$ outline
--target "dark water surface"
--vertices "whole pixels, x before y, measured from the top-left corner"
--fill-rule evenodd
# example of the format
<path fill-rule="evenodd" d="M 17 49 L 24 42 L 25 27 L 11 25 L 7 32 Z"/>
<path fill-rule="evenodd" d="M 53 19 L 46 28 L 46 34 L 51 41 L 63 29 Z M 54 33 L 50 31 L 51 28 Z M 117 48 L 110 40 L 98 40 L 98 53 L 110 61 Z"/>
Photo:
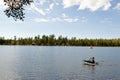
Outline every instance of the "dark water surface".
<path fill-rule="evenodd" d="M 93 49 L 89 49 L 89 47 L 64 47 L 52 46 L 54 47 L 46 46 L 0 46 L 0 80 L 120 80 L 120 48 L 118 47 L 94 47 Z M 88 59 L 90 56 L 94 56 L 96 61 L 99 62 L 99 65 L 93 66 L 84 65 L 83 62 L 84 59 Z"/>

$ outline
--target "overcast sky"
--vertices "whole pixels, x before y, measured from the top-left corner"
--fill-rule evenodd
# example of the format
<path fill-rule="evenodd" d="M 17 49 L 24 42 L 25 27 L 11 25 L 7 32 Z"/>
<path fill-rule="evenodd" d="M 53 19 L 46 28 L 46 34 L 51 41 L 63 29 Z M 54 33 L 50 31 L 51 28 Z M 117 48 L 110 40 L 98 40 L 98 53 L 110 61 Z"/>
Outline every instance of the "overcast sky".
<path fill-rule="evenodd" d="M 0 0 L 0 37 L 4 36 L 6 38 L 10 38 L 15 36 L 20 37 L 33 37 L 36 35 L 47 35 L 54 34 L 56 37 L 60 35 L 69 37 L 86 38 L 120 38 L 120 0 L 34 0 L 34 4 L 33 2 L 30 6 L 24 6 L 25 10 L 25 20 L 23 21 L 17 20 L 19 21 L 15 21 L 12 17 L 8 18 L 4 13 L 4 11 L 6 7 L 3 2 L 5 0 Z"/>

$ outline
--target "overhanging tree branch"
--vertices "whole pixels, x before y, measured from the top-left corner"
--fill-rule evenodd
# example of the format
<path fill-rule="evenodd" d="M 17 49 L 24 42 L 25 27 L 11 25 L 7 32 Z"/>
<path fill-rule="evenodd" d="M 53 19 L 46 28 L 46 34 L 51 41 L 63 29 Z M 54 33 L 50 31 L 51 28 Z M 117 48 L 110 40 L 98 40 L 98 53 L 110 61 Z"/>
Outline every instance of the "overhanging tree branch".
<path fill-rule="evenodd" d="M 6 15 L 6 16 L 11 17 L 13 17 L 14 20 L 18 20 L 18 19 L 23 21 L 25 17 L 24 15 L 26 14 L 22 11 L 26 10 L 23 8 L 23 5 L 30 5 L 31 2 L 33 2 L 33 0 L 4 0 L 6 6 L 7 4 L 8 8 L 4 11 Z"/>

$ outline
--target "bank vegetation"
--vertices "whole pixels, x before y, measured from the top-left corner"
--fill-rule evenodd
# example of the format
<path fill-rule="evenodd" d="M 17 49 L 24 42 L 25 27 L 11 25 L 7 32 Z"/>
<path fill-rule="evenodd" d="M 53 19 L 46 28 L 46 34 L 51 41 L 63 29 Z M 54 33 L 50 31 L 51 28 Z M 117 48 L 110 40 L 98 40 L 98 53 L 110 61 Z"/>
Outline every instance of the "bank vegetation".
<path fill-rule="evenodd" d="M 99 39 L 86 39 L 88 38 L 82 39 L 78 39 L 75 37 L 69 38 L 61 36 L 60 35 L 57 39 L 55 36 L 56 35 L 48 35 L 50 36 L 46 35 L 41 35 L 43 36 L 38 35 L 34 37 L 22 38 L 23 37 L 19 38 L 18 39 L 15 35 L 13 39 L 5 39 L 4 37 L 0 37 L 0 45 L 31 45 L 46 46 L 120 46 L 120 38 L 110 39 L 101 39 L 103 38 Z"/>

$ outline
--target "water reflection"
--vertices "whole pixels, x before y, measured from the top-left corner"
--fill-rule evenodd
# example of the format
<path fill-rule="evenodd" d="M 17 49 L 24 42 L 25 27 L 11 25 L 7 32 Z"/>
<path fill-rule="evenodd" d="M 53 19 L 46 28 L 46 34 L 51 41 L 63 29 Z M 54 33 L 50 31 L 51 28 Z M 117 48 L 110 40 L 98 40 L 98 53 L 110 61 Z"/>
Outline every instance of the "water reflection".
<path fill-rule="evenodd" d="M 116 48 L 109 49 L 107 48 L 95 48 L 91 50 L 88 49 L 90 48 L 84 47 L 48 47 L 30 46 L 0 46 L 0 80 L 112 80 L 119 80 L 120 78 L 120 72 L 119 68 L 120 66 L 118 61 L 120 56 L 120 54 L 118 54 L 120 51 L 120 49 Z M 91 55 L 96 57 L 96 60 L 100 63 L 98 66 L 94 66 L 84 65 L 82 60 L 90 56 L 92 56 Z M 118 51 L 114 54 L 114 56 L 112 51 L 116 51 L 114 50 Z M 116 58 L 109 58 L 110 57 L 113 57 L 110 55 L 112 55 Z M 109 57 L 108 58 L 108 53 L 109 55 Z M 107 61 L 112 60 L 109 62 Z M 101 50 L 102 52 L 102 53 L 100 52 Z"/>
<path fill-rule="evenodd" d="M 21 80 L 21 78 L 18 74 L 17 72 L 17 68 L 16 64 L 18 64 L 18 58 L 17 60 L 18 55 L 15 53 L 17 53 L 15 48 L 11 47 L 6 46 L 8 47 L 3 46 L 5 47 L 0 48 L 0 80 Z"/>
<path fill-rule="evenodd" d="M 53 51 L 52 53 L 52 49 L 51 49 L 52 54 L 48 52 L 51 50 L 48 49 L 45 50 L 38 47 L 36 48 L 37 47 L 32 47 L 33 49 L 32 51 L 31 48 L 27 47 L 27 51 L 24 51 L 24 53 L 19 54 L 19 61 L 18 72 L 22 79 L 23 80 L 55 80 L 53 79 L 58 78 L 59 75 L 58 74 L 56 71 L 56 65 L 57 65 L 55 61 L 55 56 Z"/>
<path fill-rule="evenodd" d="M 95 74 L 95 66 L 87 65 L 83 64 L 83 66 L 85 69 L 90 71 L 92 73 L 90 74 Z"/>

